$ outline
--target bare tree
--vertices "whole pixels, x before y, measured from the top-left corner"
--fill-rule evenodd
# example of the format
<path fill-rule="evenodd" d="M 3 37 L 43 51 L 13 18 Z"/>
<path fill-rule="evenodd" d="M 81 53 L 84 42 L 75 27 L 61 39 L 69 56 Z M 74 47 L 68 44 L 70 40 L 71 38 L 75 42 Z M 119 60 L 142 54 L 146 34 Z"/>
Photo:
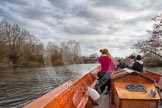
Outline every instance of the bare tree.
<path fill-rule="evenodd" d="M 2 36 L 1 38 L 4 43 L 5 41 L 6 47 L 5 47 L 7 51 L 7 53 L 6 54 L 9 59 L 11 62 L 11 63 L 15 64 L 17 61 L 19 57 L 19 53 L 18 53 L 22 44 L 29 39 L 31 35 L 30 36 L 29 32 L 24 29 L 21 28 L 17 25 L 13 25 L 9 24 L 6 20 L 3 20 L 0 25 L 0 30 L 3 35 L 0 36 Z"/>
<path fill-rule="evenodd" d="M 49 60 L 46 62 L 51 62 L 52 60 L 52 65 L 68 65 L 76 63 L 82 63 L 82 60 L 79 53 L 79 43 L 75 41 L 71 40 L 66 42 L 61 42 L 61 45 L 60 46 L 55 44 L 56 43 L 50 42 L 48 43 L 46 47 L 46 58 Z M 49 64 L 51 63 L 46 63 Z"/>
<path fill-rule="evenodd" d="M 77 63 L 78 60 L 76 59 L 79 59 L 80 53 L 80 49 L 78 48 L 80 48 L 79 44 L 80 43 L 74 40 L 70 40 L 66 42 L 61 43 L 63 44 L 61 45 L 64 52 L 61 54 L 65 55 L 63 56 L 67 58 L 65 59 L 70 59 L 68 61 L 72 63 Z"/>
<path fill-rule="evenodd" d="M 157 61 L 160 58 L 158 57 L 162 58 L 162 52 L 161 54 L 162 46 L 162 15 L 158 16 L 157 16 L 152 19 L 154 21 L 153 30 L 151 31 L 146 31 L 149 33 L 150 37 L 146 40 L 138 42 L 134 45 L 135 48 L 141 50 L 139 51 L 145 55 L 143 56 L 149 56 L 155 60 Z"/>
<path fill-rule="evenodd" d="M 21 60 L 21 64 L 24 60 L 29 61 L 31 61 L 28 59 L 34 60 L 43 61 L 43 57 L 41 60 L 40 54 L 42 56 L 41 52 L 43 52 L 43 46 L 40 42 L 39 40 L 38 40 L 26 30 L 20 27 L 19 25 L 15 24 L 12 25 L 5 19 L 0 22 L 0 48 L 1 48 L 0 52 L 0 56 L 1 58 L 3 57 L 7 58 L 11 65 L 13 64 L 17 64 L 19 60 L 20 62 Z M 39 60 L 38 59 L 39 57 Z"/>
<path fill-rule="evenodd" d="M 138 50 L 139 48 L 142 52 L 146 53 L 144 52 L 150 52 L 158 56 L 161 56 L 162 44 L 162 15 L 158 16 L 157 16 L 151 19 L 154 21 L 153 30 L 151 31 L 147 31 L 151 36 L 150 35 L 149 39 L 148 39 L 144 41 L 138 42 L 134 45 Z"/>
<path fill-rule="evenodd" d="M 73 40 L 71 40 L 67 42 L 63 42 L 60 46 L 50 42 L 47 45 L 45 49 L 44 46 L 38 39 L 37 39 L 26 30 L 20 27 L 19 25 L 15 24 L 11 24 L 5 19 L 0 22 L 0 59 L 0 63 L 5 63 L 3 62 L 4 60 L 6 64 L 10 64 L 16 66 L 20 66 L 18 65 L 25 66 L 29 66 L 43 64 L 43 63 L 51 65 L 64 65 L 66 61 L 67 62 L 70 64 L 77 63 L 76 61 L 82 61 L 80 56 L 79 49 L 79 43 Z"/>
<path fill-rule="evenodd" d="M 26 42 L 21 46 L 19 54 L 20 54 L 20 56 L 19 60 L 20 64 L 26 64 L 24 65 L 35 63 L 33 62 L 40 64 L 38 63 L 43 64 L 43 53 L 44 47 L 43 43 L 42 43 L 37 40 L 28 40 L 30 41 Z"/>
<path fill-rule="evenodd" d="M 63 65 L 64 64 L 62 58 L 62 51 L 61 53 L 62 50 L 59 46 L 52 42 L 48 42 L 47 46 L 46 47 L 46 52 L 44 53 L 46 53 L 44 58 L 46 59 L 46 64 L 51 65 Z"/>

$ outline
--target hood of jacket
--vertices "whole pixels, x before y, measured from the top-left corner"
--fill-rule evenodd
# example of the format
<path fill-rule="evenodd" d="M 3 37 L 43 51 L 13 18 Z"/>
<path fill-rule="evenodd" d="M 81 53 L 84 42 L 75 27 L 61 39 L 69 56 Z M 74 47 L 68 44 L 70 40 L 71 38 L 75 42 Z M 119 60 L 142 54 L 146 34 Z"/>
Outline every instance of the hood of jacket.
<path fill-rule="evenodd" d="M 143 64 L 143 61 L 141 60 L 136 60 L 136 62 L 139 62 L 137 63 Z"/>

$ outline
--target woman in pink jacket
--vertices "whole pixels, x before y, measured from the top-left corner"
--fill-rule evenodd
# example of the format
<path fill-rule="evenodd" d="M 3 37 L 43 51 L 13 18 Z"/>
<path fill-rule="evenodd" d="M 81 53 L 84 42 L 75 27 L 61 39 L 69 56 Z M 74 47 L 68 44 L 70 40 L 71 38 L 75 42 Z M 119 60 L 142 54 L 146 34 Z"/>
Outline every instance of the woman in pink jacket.
<path fill-rule="evenodd" d="M 98 86 L 100 87 L 101 93 L 103 92 L 106 86 L 108 86 L 107 92 L 106 92 L 107 94 L 109 90 L 110 92 L 111 84 L 111 80 L 110 76 L 112 72 L 112 69 L 116 70 L 116 66 L 117 67 L 113 59 L 110 55 L 107 49 L 103 49 L 101 53 L 103 54 L 98 58 L 98 60 L 101 65 L 101 70 L 102 71 L 98 72 L 99 82 Z"/>

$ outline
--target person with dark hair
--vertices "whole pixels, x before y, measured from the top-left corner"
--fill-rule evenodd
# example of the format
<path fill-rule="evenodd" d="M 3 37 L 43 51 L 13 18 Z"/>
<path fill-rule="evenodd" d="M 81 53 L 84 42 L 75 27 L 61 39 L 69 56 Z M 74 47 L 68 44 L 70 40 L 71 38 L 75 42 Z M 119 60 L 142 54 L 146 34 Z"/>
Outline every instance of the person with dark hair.
<path fill-rule="evenodd" d="M 108 49 L 103 49 L 102 52 L 101 56 L 98 58 L 98 60 L 101 65 L 101 71 L 97 74 L 99 78 L 99 84 L 98 84 L 101 90 L 102 93 L 107 85 L 108 86 L 107 90 L 107 94 L 109 90 L 110 92 L 111 84 L 111 80 L 110 76 L 111 78 L 112 69 L 116 70 L 116 65 L 113 59 L 110 55 Z"/>
<path fill-rule="evenodd" d="M 132 68 L 132 67 L 136 60 L 135 61 L 135 56 L 132 55 L 128 57 L 128 61 L 127 68 Z"/>
<path fill-rule="evenodd" d="M 124 63 L 119 59 L 118 58 L 117 70 L 122 69 L 126 67 L 125 64 L 126 63 Z"/>
<path fill-rule="evenodd" d="M 141 55 L 137 55 L 136 60 L 137 61 L 133 64 L 132 69 L 138 71 L 139 72 L 143 72 L 143 63 Z"/>

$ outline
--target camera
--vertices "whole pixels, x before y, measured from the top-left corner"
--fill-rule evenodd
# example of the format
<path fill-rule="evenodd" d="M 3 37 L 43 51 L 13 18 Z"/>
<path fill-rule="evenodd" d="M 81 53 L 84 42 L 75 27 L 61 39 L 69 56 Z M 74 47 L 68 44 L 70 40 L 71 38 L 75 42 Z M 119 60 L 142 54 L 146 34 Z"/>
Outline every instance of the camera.
<path fill-rule="evenodd" d="M 102 53 L 102 51 L 104 50 L 100 49 L 100 53 Z"/>

